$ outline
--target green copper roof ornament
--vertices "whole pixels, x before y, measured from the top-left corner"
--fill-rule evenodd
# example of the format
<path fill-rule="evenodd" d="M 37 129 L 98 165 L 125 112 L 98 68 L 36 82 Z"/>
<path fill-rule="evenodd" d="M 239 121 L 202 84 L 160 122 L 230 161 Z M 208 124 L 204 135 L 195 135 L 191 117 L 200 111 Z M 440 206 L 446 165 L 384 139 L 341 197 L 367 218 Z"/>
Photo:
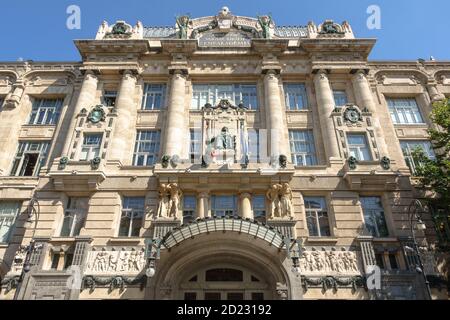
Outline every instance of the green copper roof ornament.
<path fill-rule="evenodd" d="M 269 15 L 265 15 L 263 16 L 258 16 L 258 22 L 262 29 L 262 37 L 265 39 L 270 39 L 271 37 L 271 30 L 270 30 L 273 23 L 272 17 Z"/>
<path fill-rule="evenodd" d="M 127 33 L 127 27 L 124 22 L 117 22 L 113 27 L 111 33 L 115 35 L 122 35 Z"/>
<path fill-rule="evenodd" d="M 101 121 L 105 121 L 106 117 L 106 115 L 102 105 L 96 105 L 91 111 L 88 116 L 88 120 L 93 123 L 98 123 Z"/>
<path fill-rule="evenodd" d="M 188 27 L 190 22 L 190 18 L 188 15 L 185 15 L 181 16 L 177 16 L 176 19 L 176 23 L 179 30 L 177 34 L 179 39 L 188 39 Z"/>

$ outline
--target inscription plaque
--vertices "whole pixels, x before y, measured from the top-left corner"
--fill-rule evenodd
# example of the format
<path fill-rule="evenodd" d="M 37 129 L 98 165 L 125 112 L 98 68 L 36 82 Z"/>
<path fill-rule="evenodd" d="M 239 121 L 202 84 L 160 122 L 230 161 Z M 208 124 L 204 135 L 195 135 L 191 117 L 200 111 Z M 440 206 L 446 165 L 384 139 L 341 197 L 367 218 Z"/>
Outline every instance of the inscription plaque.
<path fill-rule="evenodd" d="M 229 33 L 221 32 L 212 32 L 203 35 L 199 40 L 199 46 L 202 47 L 251 47 L 251 38 L 249 35 L 239 32 L 227 32 Z"/>

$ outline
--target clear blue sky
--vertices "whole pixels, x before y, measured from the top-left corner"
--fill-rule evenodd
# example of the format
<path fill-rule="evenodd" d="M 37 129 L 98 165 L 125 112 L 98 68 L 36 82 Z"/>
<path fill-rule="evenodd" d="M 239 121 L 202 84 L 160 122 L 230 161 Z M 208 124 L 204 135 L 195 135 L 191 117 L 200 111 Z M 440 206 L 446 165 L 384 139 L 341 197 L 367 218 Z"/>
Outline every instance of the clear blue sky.
<path fill-rule="evenodd" d="M 420 58 L 428 59 L 432 55 L 438 60 L 450 60 L 449 21 L 450 1 L 445 0 L 313 0 L 183 0 L 50 0 L 8 1 L 1 0 L 0 10 L 2 25 L 2 34 L 0 44 L 0 61 L 15 61 L 20 58 L 38 61 L 76 61 L 81 60 L 72 39 L 93 39 L 99 25 L 104 19 L 111 23 L 119 19 L 125 20 L 133 25 L 140 19 L 144 25 L 174 25 L 174 15 L 188 13 L 193 17 L 216 14 L 222 6 L 228 6 L 235 15 L 254 16 L 258 14 L 271 13 L 277 25 L 306 25 L 309 20 L 319 23 L 326 19 L 332 19 L 339 22 L 348 19 L 358 37 L 377 38 L 378 42 L 370 58 L 374 60 L 383 59 L 393 60 L 397 59 L 414 60 Z M 81 9 L 81 30 L 70 30 L 65 27 L 68 16 L 65 11 L 69 5 L 78 5 Z M 378 5 L 381 9 L 381 30 L 369 30 L 366 25 L 368 15 L 366 11 L 369 5 Z"/>

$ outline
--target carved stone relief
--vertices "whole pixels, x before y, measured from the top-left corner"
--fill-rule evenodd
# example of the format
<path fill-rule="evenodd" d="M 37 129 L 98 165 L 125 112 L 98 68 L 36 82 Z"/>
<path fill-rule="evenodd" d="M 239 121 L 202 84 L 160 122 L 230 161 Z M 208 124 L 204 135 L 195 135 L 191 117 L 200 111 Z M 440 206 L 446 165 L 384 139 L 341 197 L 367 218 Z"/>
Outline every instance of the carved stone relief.
<path fill-rule="evenodd" d="M 145 266 L 145 258 L 144 249 L 139 250 L 128 250 L 108 251 L 104 250 L 100 251 L 90 251 L 88 254 L 86 269 L 86 274 L 129 274 L 141 272 Z"/>
<path fill-rule="evenodd" d="M 330 275 L 337 274 L 361 274 L 360 268 L 357 257 L 356 252 L 348 251 L 338 251 L 334 250 L 324 251 L 312 250 L 314 251 L 304 251 L 299 262 L 302 274 L 326 274 Z"/>

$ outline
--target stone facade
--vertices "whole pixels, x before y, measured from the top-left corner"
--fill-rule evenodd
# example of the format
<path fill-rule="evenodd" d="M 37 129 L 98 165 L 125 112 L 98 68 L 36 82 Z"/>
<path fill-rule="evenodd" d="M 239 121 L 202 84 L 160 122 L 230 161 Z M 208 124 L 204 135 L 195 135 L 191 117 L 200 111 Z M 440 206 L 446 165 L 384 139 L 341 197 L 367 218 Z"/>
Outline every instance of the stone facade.
<path fill-rule="evenodd" d="M 237 16 L 224 7 L 217 15 L 199 18 L 179 17 L 174 28 L 144 27 L 140 21 L 134 27 L 123 21 L 102 24 L 94 40 L 75 40 L 83 61 L 70 63 L 13 62 L 0 64 L 0 205 L 18 204 L 13 226 L 0 247 L 1 299 L 357 299 L 426 298 L 425 284 L 409 261 L 405 244 L 411 235 L 408 226 L 408 206 L 415 197 L 414 183 L 400 143 L 407 141 L 426 141 L 432 102 L 450 96 L 450 63 L 433 61 L 399 62 L 367 61 L 376 40 L 356 38 L 349 24 L 330 21 L 299 27 L 277 27 L 270 16 L 252 18 Z M 392 99 L 404 104 L 415 100 L 420 121 L 393 123 Z M 382 289 L 373 290 L 365 286 L 369 266 L 380 264 Z M 421 245 L 431 248 L 436 240 L 431 218 L 426 216 L 427 231 L 416 231 Z M 446 290 L 433 288 L 433 298 L 447 298 Z M 440 276 L 435 267 L 427 272 Z"/>

